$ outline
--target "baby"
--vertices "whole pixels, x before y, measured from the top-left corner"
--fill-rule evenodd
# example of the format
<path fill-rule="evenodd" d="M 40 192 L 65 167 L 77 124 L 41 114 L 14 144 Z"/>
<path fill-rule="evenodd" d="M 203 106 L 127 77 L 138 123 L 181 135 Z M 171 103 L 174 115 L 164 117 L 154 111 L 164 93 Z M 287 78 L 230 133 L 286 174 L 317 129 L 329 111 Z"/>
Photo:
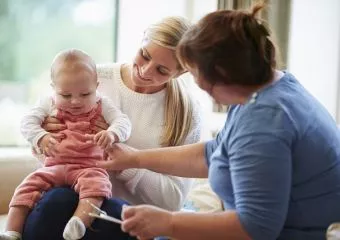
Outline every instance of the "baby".
<path fill-rule="evenodd" d="M 105 150 L 116 142 L 126 141 L 131 131 L 131 125 L 129 119 L 106 98 L 99 96 L 96 91 L 98 84 L 97 80 L 96 65 L 90 56 L 79 50 L 71 49 L 59 53 L 55 58 L 51 67 L 52 86 L 54 90 L 54 95 L 40 100 L 39 104 L 30 111 L 23 119 L 21 129 L 24 136 L 33 146 L 40 146 L 40 150 L 46 155 L 44 166 L 31 174 L 18 186 L 10 203 L 6 232 L 0 234 L 0 240 L 15 240 L 20 239 L 25 221 L 29 212 L 41 197 L 42 193 L 53 187 L 65 185 L 69 185 L 78 193 L 80 199 L 76 211 L 65 227 L 63 235 L 64 239 L 69 240 L 81 239 L 92 222 L 92 218 L 86 214 L 92 210 L 88 201 L 100 208 L 103 199 L 111 197 L 111 184 L 106 171 L 96 167 L 96 161 L 102 160 Z M 65 129 L 56 134 L 47 132 L 40 126 L 47 116 L 55 117 L 66 125 Z M 110 127 L 105 131 L 94 133 L 94 123 L 98 117 L 103 117 Z"/>

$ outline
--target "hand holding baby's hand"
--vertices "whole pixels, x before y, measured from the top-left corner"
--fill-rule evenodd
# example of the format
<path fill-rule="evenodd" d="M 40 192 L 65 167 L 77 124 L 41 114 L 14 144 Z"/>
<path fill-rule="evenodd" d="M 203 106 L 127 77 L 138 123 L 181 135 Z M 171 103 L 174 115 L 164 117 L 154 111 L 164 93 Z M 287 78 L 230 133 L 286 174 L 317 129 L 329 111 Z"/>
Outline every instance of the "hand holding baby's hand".
<path fill-rule="evenodd" d="M 118 138 L 116 134 L 110 131 L 103 130 L 98 133 L 94 135 L 93 140 L 94 143 L 98 145 L 104 149 L 108 149 L 116 142 L 118 142 Z"/>

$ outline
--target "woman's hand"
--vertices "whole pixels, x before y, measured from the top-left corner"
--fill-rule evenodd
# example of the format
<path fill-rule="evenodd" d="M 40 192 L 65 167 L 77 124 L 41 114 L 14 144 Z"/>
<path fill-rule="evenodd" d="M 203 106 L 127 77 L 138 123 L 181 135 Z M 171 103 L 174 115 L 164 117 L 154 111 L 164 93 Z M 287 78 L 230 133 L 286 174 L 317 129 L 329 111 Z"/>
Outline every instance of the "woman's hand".
<path fill-rule="evenodd" d="M 103 116 L 99 116 L 101 117 L 98 117 L 94 123 L 94 126 L 91 127 L 91 131 L 92 130 L 96 133 L 98 133 L 104 130 L 106 130 L 110 127 L 109 126 L 106 122 Z"/>
<path fill-rule="evenodd" d="M 121 227 L 124 232 L 128 232 L 131 236 L 135 236 L 139 239 L 152 239 L 158 236 L 172 236 L 172 213 L 168 211 L 164 210 L 160 208 L 148 205 L 140 205 L 138 206 L 124 206 L 122 212 L 122 217 L 123 221 Z"/>
<path fill-rule="evenodd" d="M 136 159 L 138 151 L 138 150 L 128 146 L 128 145 L 121 143 L 116 143 L 107 150 L 106 151 L 109 157 L 107 161 L 101 161 L 97 162 L 97 166 L 104 169 L 117 171 L 124 170 L 128 168 L 137 168 L 138 166 Z"/>
<path fill-rule="evenodd" d="M 54 156 L 59 153 L 56 147 L 64 137 L 64 134 L 56 133 L 50 133 L 45 135 L 39 140 L 38 145 L 42 152 L 45 156 Z"/>
<path fill-rule="evenodd" d="M 58 132 L 66 129 L 66 125 L 61 123 L 57 118 L 53 117 L 47 117 L 42 124 L 41 127 L 48 132 Z"/>

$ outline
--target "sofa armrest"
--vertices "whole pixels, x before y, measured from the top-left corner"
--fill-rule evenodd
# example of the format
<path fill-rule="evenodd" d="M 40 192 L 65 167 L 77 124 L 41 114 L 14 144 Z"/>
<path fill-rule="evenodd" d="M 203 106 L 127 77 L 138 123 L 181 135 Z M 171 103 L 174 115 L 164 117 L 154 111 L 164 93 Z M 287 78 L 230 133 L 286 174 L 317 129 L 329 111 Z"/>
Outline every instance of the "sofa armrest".
<path fill-rule="evenodd" d="M 25 177 L 39 167 L 40 163 L 34 158 L 28 148 L 24 149 L 16 148 L 6 149 L 0 148 L 0 214 L 6 214 L 8 211 L 8 206 L 13 194 L 15 189 Z"/>

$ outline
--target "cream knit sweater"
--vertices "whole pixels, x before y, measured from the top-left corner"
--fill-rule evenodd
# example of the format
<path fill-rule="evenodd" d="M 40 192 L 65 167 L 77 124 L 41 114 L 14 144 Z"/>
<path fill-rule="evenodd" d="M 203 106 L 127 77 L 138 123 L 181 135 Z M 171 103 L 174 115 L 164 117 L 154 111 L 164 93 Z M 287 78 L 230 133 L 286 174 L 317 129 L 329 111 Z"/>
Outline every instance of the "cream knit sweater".
<path fill-rule="evenodd" d="M 98 73 L 98 78 L 100 83 L 98 88 L 99 92 L 108 97 L 120 108 L 123 113 L 127 114 L 132 124 L 132 130 L 130 138 L 125 142 L 129 145 L 138 149 L 144 149 L 160 147 L 160 139 L 162 128 L 164 121 L 165 89 L 153 94 L 144 94 L 135 92 L 127 87 L 122 80 L 120 70 L 121 64 L 115 63 L 110 64 L 99 65 L 97 69 Z M 118 197 L 123 199 L 132 204 L 152 204 L 170 210 L 177 210 L 181 207 L 190 188 L 191 184 L 191 180 L 157 173 L 144 169 L 128 169 L 117 175 L 110 173 L 111 180 L 113 187 L 113 197 Z M 187 144 L 198 142 L 200 139 L 201 124 L 198 104 L 194 106 L 193 122 L 193 126 L 185 142 Z"/>

